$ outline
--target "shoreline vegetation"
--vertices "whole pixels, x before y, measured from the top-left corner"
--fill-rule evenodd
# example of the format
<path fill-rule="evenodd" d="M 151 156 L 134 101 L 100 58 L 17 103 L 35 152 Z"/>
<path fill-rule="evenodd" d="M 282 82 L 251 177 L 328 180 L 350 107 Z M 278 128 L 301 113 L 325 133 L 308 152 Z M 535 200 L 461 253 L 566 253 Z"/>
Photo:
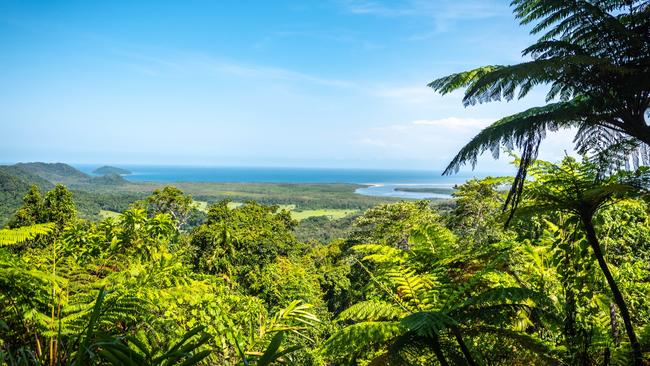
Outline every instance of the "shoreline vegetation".
<path fill-rule="evenodd" d="M 426 193 L 443 194 L 450 195 L 454 192 L 453 188 L 426 187 L 425 187 L 397 187 L 393 190 L 401 192 L 422 193 Z"/>

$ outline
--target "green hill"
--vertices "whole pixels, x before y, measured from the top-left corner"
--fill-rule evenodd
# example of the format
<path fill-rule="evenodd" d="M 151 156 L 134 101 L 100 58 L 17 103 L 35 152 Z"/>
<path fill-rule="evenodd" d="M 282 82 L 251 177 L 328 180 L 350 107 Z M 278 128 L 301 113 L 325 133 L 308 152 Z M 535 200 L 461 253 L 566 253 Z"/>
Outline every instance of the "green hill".
<path fill-rule="evenodd" d="M 25 181 L 38 184 L 42 190 L 48 189 L 57 183 L 61 183 L 73 189 L 91 189 L 101 186 L 125 185 L 127 182 L 121 175 L 114 173 L 108 173 L 104 175 L 94 177 L 82 172 L 75 168 L 67 164 L 61 163 L 51 163 L 34 162 L 30 163 L 18 163 L 12 166 L 5 167 L 11 170 L 11 174 L 17 176 Z"/>
<path fill-rule="evenodd" d="M 0 168 L 0 227 L 4 226 L 11 216 L 20 205 L 23 197 L 27 192 L 30 186 L 28 183 Z"/>
<path fill-rule="evenodd" d="M 54 163 L 32 162 L 30 163 L 16 163 L 14 166 L 24 171 L 40 177 L 50 182 L 55 183 L 73 184 L 88 181 L 90 176 L 67 164 L 61 163 Z"/>
<path fill-rule="evenodd" d="M 32 184 L 36 184 L 43 194 L 52 189 L 56 183 L 64 183 L 72 189 L 73 195 L 80 217 L 90 219 L 99 218 L 99 213 L 102 208 L 120 210 L 125 209 L 123 196 L 128 196 L 128 203 L 141 197 L 130 194 L 107 194 L 100 194 L 93 191 L 98 187 L 102 187 L 122 185 L 128 183 L 120 175 L 110 174 L 99 177 L 91 177 L 66 164 L 28 163 L 19 163 L 19 164 L 4 166 L 0 165 L 0 227 L 5 225 L 17 209 L 21 206 L 23 197 L 28 191 Z"/>
<path fill-rule="evenodd" d="M 53 188 L 55 185 L 39 176 L 26 171 L 14 165 L 15 166 L 0 166 L 0 227 L 7 223 L 9 219 L 22 203 L 22 198 L 28 191 L 32 184 L 36 184 L 43 192 Z"/>
<path fill-rule="evenodd" d="M 110 166 L 103 166 L 99 168 L 98 168 L 93 171 L 94 174 L 103 175 L 113 174 L 122 175 L 128 175 L 133 173 L 126 169 Z"/>
<path fill-rule="evenodd" d="M 29 171 L 23 169 L 17 165 L 0 165 L 0 171 L 6 175 L 16 178 L 29 185 L 36 184 L 42 191 L 46 191 L 51 189 L 55 186 L 52 182 L 40 176 Z"/>

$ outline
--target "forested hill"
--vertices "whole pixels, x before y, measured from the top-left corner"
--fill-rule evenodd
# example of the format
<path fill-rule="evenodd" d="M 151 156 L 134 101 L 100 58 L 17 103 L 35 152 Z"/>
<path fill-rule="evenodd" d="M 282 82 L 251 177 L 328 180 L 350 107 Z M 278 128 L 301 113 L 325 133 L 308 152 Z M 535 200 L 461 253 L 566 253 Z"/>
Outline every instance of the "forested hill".
<path fill-rule="evenodd" d="M 23 182 L 28 185 L 35 184 L 42 190 L 48 190 L 54 187 L 54 183 L 47 179 L 39 175 L 34 173 L 27 169 L 24 169 L 23 166 L 28 164 L 18 164 L 16 165 L 6 166 L 0 165 L 0 173 L 2 173 L 2 180 L 3 182 L 11 177 L 19 180 Z"/>
<path fill-rule="evenodd" d="M 128 183 L 119 174 L 109 173 L 99 177 L 93 177 L 65 163 L 53 163 L 33 162 L 31 163 L 20 163 L 10 166 L 0 166 L 0 168 L 13 175 L 31 184 L 36 184 L 43 190 L 50 188 L 55 184 L 60 183 L 67 185 L 73 188 L 98 185 L 114 185 Z"/>
<path fill-rule="evenodd" d="M 128 170 L 121 168 L 110 166 L 103 166 L 99 168 L 98 168 L 93 171 L 94 174 L 103 175 L 115 174 L 122 175 L 127 175 L 132 174 L 132 172 Z"/>
<path fill-rule="evenodd" d="M 3 226 L 10 216 L 21 204 L 23 196 L 29 191 L 31 177 L 31 183 L 37 184 L 42 189 L 49 189 L 53 185 L 47 181 L 43 180 L 39 177 L 35 177 L 14 167 L 0 166 L 0 227 Z"/>
<path fill-rule="evenodd" d="M 30 163 L 18 163 L 13 166 L 23 171 L 36 175 L 49 181 L 55 183 L 76 183 L 80 181 L 88 180 L 90 176 L 67 164 L 61 163 L 52 163 L 34 162 Z"/>
<path fill-rule="evenodd" d="M 0 227 L 6 224 L 12 214 L 21 205 L 23 196 L 28 192 L 30 186 L 35 184 L 43 192 L 51 190 L 58 183 L 63 183 L 74 189 L 74 198 L 81 216 L 85 218 L 97 218 L 101 209 L 117 207 L 122 208 L 127 200 L 135 200 L 134 194 L 107 194 L 101 195 L 92 193 L 96 188 L 103 187 L 117 186 L 127 183 L 120 175 L 112 174 L 100 177 L 91 177 L 69 165 L 61 163 L 38 163 L 20 163 L 13 165 L 0 166 Z"/>

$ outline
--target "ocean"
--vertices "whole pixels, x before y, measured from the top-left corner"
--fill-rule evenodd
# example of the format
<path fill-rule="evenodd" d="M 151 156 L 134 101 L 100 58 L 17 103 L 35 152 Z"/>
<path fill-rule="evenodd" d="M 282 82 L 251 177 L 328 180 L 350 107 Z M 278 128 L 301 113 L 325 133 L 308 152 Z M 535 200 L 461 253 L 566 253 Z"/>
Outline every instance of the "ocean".
<path fill-rule="evenodd" d="M 357 193 L 366 195 L 420 199 L 425 198 L 450 198 L 448 194 L 396 191 L 395 188 L 415 187 L 420 188 L 450 188 L 474 177 L 484 177 L 491 174 L 485 173 L 464 173 L 448 176 L 442 176 L 440 171 L 418 170 L 358 169 L 310 168 L 255 167 L 174 166 L 133 165 L 115 165 L 133 172 L 123 178 L 133 182 L 226 182 L 249 183 L 350 183 L 369 186 L 357 189 Z M 89 174 L 100 165 L 73 165 L 78 169 Z"/>

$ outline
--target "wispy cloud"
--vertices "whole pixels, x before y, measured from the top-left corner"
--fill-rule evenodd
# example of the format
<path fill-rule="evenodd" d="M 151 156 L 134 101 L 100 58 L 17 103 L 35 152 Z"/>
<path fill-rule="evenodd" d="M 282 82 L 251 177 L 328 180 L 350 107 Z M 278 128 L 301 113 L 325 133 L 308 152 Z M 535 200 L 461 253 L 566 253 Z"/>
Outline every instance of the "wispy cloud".
<path fill-rule="evenodd" d="M 276 31 L 269 32 L 260 40 L 252 46 L 257 49 L 262 49 L 270 47 L 278 42 L 283 42 L 289 38 L 299 39 L 302 38 L 315 40 L 321 44 L 325 43 L 340 44 L 349 46 L 360 47 L 366 50 L 373 50 L 382 49 L 386 46 L 375 40 L 370 40 L 350 28 L 323 26 L 316 26 L 309 24 L 302 24 L 300 25 L 287 25 Z"/>
<path fill-rule="evenodd" d="M 158 76 L 180 74 L 185 76 L 195 74 L 210 76 L 226 76 L 250 79 L 269 80 L 276 80 L 307 83 L 330 87 L 346 88 L 354 86 L 354 82 L 333 78 L 328 78 L 286 68 L 259 64 L 199 54 L 183 54 L 168 56 L 155 56 L 134 52 L 119 50 L 117 54 L 124 59 L 124 63 L 129 65 L 134 69 L 151 76 Z"/>
<path fill-rule="evenodd" d="M 390 1 L 385 2 L 373 0 L 340 0 L 338 3 L 344 11 L 352 14 L 367 15 L 371 15 L 383 17 L 412 17 L 429 18 L 433 20 L 436 27 L 436 31 L 444 31 L 450 23 L 457 21 L 466 20 L 483 19 L 506 15 L 510 15 L 510 13 L 505 5 L 501 2 L 497 2 L 490 0 L 469 0 L 461 2 L 450 0 L 412 0 Z M 412 38 L 425 37 L 421 35 L 414 35 Z"/>
<path fill-rule="evenodd" d="M 368 129 L 355 141 L 356 145 L 380 155 L 385 155 L 407 159 L 411 157 L 427 157 L 433 165 L 441 166 L 449 162 L 457 152 L 481 130 L 494 122 L 497 118 L 468 118 L 452 116 L 438 119 L 422 119 L 409 122 L 386 125 Z M 562 130 L 544 141 L 540 150 L 540 158 L 545 160 L 556 161 L 564 157 L 564 150 L 572 154 L 572 137 L 575 131 Z M 481 159 L 483 166 L 495 166 L 509 161 L 508 157 L 504 155 L 500 163 L 493 162 L 490 154 L 486 154 Z"/>
<path fill-rule="evenodd" d="M 368 93 L 374 96 L 388 100 L 408 105 L 439 104 L 442 100 L 442 98 L 446 98 L 447 103 L 452 103 L 457 102 L 459 106 L 463 95 L 463 91 L 455 91 L 444 96 L 441 95 L 425 85 L 376 85 L 371 87 L 368 91 Z"/>
<path fill-rule="evenodd" d="M 250 64 L 243 62 L 221 60 L 205 57 L 196 61 L 196 65 L 200 65 L 207 70 L 211 70 L 218 73 L 241 77 L 254 78 L 275 79 L 289 81 L 305 82 L 333 87 L 349 87 L 355 85 L 349 81 L 331 78 L 327 78 L 284 68 L 264 65 Z"/>

